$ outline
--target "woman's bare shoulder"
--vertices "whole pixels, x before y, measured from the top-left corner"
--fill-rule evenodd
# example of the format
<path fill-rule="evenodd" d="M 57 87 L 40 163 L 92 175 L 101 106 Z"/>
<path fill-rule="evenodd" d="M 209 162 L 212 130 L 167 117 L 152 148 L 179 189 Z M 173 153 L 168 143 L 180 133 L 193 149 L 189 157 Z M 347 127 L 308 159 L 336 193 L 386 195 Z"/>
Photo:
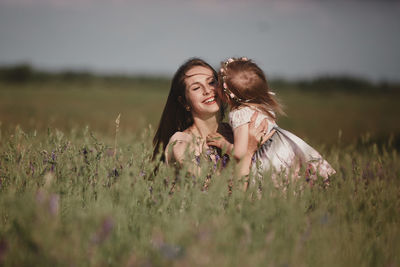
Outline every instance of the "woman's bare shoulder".
<path fill-rule="evenodd" d="M 183 132 L 175 132 L 171 137 L 166 147 L 165 154 L 165 156 L 167 164 L 168 164 L 175 161 L 180 162 L 183 160 L 182 157 L 187 146 L 192 140 L 192 136 L 190 134 Z"/>
<path fill-rule="evenodd" d="M 177 131 L 179 132 L 175 132 L 171 137 L 169 141 L 169 144 L 173 142 L 190 142 L 192 140 L 192 136 L 189 134 L 185 132 L 181 132 Z"/>

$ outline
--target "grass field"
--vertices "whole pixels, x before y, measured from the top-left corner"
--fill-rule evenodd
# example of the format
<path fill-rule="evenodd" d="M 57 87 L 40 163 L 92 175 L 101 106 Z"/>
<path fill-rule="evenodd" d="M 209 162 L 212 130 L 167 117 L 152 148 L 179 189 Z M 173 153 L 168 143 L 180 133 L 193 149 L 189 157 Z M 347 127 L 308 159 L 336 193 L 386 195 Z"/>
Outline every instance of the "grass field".
<path fill-rule="evenodd" d="M 400 266 L 400 161 L 398 153 L 398 138 L 400 131 L 397 116 L 400 112 L 397 94 L 304 91 L 297 88 L 275 90 L 285 106 L 288 116 L 280 119 L 280 125 L 305 139 L 320 151 L 337 171 L 328 188 L 318 184 L 312 187 L 301 180 L 290 184 L 286 190 L 274 188 L 267 173 L 257 184 L 252 184 L 247 192 L 239 191 L 240 181 L 234 181 L 233 192 L 229 194 L 227 185 L 234 168 L 233 163 L 221 173 L 213 175 L 208 190 L 203 190 L 206 171 L 197 177 L 191 177 L 184 168 L 178 173 L 163 164 L 156 175 L 152 172 L 156 164 L 148 160 L 152 150 L 151 140 L 168 93 L 168 82 L 161 81 L 130 84 L 66 83 L 0 84 L 0 119 L 2 123 L 0 139 L 0 265 L 11 266 L 282 266 Z M 115 148 L 115 119 L 121 113 L 120 130 Z"/>

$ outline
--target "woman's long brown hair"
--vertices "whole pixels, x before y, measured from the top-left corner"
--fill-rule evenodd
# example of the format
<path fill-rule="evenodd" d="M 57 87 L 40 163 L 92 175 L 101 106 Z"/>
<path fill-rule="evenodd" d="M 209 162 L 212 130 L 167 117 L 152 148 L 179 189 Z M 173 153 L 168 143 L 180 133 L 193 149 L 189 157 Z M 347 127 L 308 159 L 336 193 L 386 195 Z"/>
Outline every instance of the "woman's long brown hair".
<path fill-rule="evenodd" d="M 191 58 L 179 67 L 173 77 L 169 94 L 156 132 L 153 140 L 154 150 L 152 160 L 156 159 L 157 155 L 162 151 L 161 160 L 165 162 L 165 157 L 164 152 L 171 136 L 176 132 L 185 130 L 193 124 L 193 117 L 190 111 L 186 111 L 185 107 L 187 104 L 185 94 L 186 86 L 185 82 L 186 74 L 190 69 L 196 66 L 201 66 L 211 69 L 216 79 L 217 79 L 217 73 L 208 63 L 201 59 L 197 58 Z M 222 106 L 220 109 L 221 115 L 225 112 Z"/>

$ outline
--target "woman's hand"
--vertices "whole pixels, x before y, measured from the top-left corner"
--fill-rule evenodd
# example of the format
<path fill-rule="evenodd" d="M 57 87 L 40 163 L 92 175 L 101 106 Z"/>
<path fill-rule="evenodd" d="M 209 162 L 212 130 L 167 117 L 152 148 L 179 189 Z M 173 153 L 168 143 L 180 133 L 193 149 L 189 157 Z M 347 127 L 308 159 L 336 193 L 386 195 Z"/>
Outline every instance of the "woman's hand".
<path fill-rule="evenodd" d="M 223 153 L 231 154 L 231 153 L 233 149 L 233 144 L 232 144 L 226 140 L 224 136 L 223 136 L 219 133 L 212 133 L 208 135 L 206 139 L 206 142 L 208 146 L 214 146 L 219 148 L 222 149 Z"/>
<path fill-rule="evenodd" d="M 268 120 L 265 118 L 256 129 L 255 124 L 255 122 L 257 118 L 258 114 L 258 112 L 254 112 L 250 120 L 248 130 L 249 128 L 248 135 L 248 148 L 247 153 L 253 155 L 261 145 L 265 143 L 276 131 L 277 130 L 272 130 L 267 135 L 268 125 Z"/>

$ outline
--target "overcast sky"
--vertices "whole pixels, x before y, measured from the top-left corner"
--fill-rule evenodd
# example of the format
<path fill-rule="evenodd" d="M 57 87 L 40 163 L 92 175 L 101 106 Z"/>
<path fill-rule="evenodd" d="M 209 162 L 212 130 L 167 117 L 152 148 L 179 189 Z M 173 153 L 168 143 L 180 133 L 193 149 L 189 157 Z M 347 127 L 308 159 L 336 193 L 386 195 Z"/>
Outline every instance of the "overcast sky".
<path fill-rule="evenodd" d="M 277 0 L 271 1 L 263 0 L 152 0 L 0 0 L 0 65 L 27 61 L 37 67 L 52 70 L 69 69 L 82 69 L 106 72 L 133 74 L 162 74 L 171 75 L 185 59 L 195 56 L 202 57 L 216 67 L 222 59 L 233 56 L 246 56 L 255 60 L 269 76 L 279 76 L 287 78 L 312 77 L 319 75 L 354 75 L 377 81 L 383 80 L 400 81 L 400 1 L 357 1 Z"/>

